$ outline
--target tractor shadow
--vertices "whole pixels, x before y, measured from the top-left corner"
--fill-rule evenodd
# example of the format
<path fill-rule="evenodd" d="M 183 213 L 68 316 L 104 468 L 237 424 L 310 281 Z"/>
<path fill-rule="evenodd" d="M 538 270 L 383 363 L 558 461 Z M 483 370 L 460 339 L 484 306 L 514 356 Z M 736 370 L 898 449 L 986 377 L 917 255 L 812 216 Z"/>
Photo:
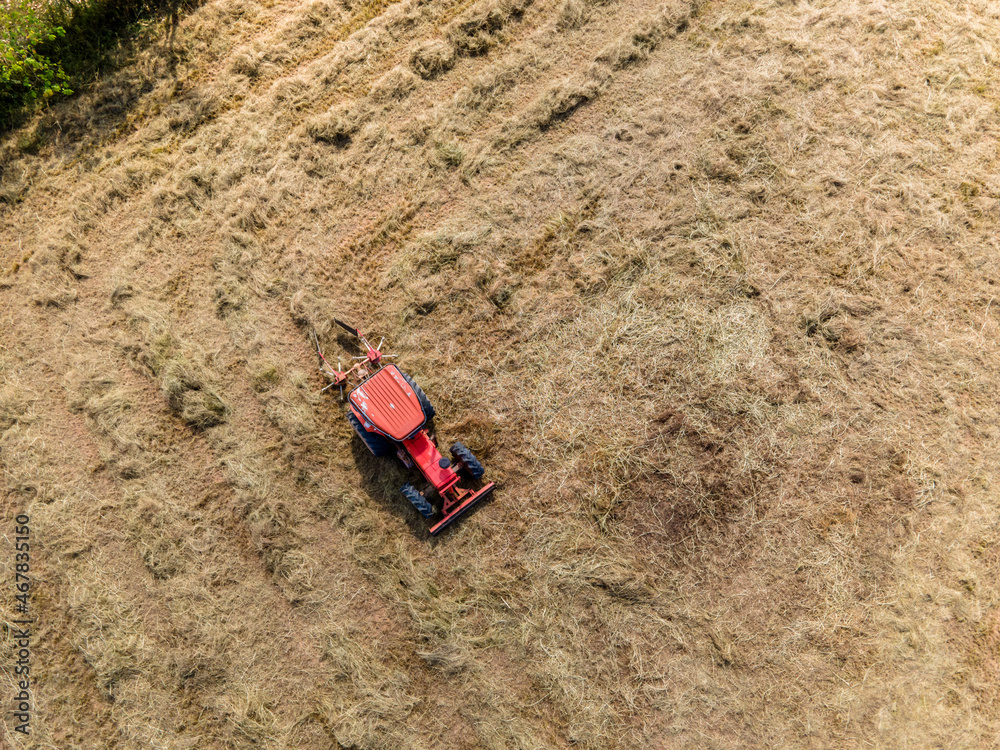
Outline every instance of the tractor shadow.
<path fill-rule="evenodd" d="M 402 485 L 407 482 L 428 494 L 428 484 L 417 469 L 408 470 L 395 455 L 380 457 L 373 456 L 356 435 L 351 435 L 350 448 L 356 465 L 361 477 L 361 490 L 378 504 L 388 509 L 406 523 L 415 537 L 422 540 L 431 541 L 436 539 L 429 534 L 429 525 L 423 517 L 400 492 Z M 435 494 L 429 495 L 435 507 L 439 507 Z"/>

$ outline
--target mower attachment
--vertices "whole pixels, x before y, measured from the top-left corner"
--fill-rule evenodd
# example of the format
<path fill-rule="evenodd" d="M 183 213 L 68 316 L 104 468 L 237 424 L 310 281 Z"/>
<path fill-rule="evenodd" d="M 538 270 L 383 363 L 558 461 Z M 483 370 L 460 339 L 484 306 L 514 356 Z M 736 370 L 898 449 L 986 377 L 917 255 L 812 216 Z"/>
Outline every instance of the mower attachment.
<path fill-rule="evenodd" d="M 431 536 L 435 536 L 446 528 L 469 510 L 481 500 L 491 494 L 495 488 L 495 482 L 490 482 L 479 490 L 473 493 L 468 497 L 458 502 L 457 507 L 449 508 L 445 516 L 436 524 L 430 527 Z"/>

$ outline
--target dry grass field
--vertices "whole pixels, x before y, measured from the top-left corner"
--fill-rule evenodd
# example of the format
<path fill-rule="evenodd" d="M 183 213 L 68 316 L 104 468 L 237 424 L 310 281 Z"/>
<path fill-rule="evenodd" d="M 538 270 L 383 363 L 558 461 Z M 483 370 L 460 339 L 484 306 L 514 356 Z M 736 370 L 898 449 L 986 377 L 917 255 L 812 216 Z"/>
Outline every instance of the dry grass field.
<path fill-rule="evenodd" d="M 986 0 L 706 0 L 209 0 L 123 54 L 121 68 L 0 139 L 0 465 L 2 617 L 13 620 L 14 516 L 26 512 L 32 521 L 34 717 L 30 739 L 12 733 L 13 642 L 0 643 L 3 748 L 113 749 L 532 748 L 994 748 L 1000 735 L 1000 171 L 1000 7 Z M 398 492 L 405 471 L 364 451 L 317 366 L 310 329 L 332 354 L 355 346 L 331 324 L 334 315 L 380 337 L 436 404 L 440 441 L 464 440 L 500 485 L 492 501 L 436 539 Z"/>

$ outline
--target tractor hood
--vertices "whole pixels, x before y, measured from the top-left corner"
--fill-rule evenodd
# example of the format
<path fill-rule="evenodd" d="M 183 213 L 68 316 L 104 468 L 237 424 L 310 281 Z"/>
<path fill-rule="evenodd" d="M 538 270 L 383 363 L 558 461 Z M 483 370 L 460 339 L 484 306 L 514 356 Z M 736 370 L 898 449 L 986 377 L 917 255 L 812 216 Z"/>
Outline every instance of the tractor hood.
<path fill-rule="evenodd" d="M 362 419 L 366 429 L 372 428 L 396 441 L 402 441 L 424 425 L 425 417 L 417 397 L 397 366 L 389 364 L 352 390 L 349 395 L 349 402 L 358 416 Z"/>

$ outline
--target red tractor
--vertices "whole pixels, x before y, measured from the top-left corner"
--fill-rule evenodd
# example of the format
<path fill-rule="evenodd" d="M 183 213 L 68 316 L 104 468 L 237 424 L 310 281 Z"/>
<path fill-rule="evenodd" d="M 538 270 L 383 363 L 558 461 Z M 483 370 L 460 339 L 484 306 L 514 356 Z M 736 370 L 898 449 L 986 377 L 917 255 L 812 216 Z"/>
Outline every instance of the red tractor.
<path fill-rule="evenodd" d="M 383 355 L 380 349 L 372 346 L 359 330 L 335 319 L 336 323 L 359 339 L 367 351 L 353 367 L 345 371 L 332 367 L 322 353 L 316 340 L 317 350 L 324 366 L 323 371 L 333 380 L 327 388 L 337 385 L 341 390 L 352 376 L 360 382 L 347 394 L 347 418 L 357 435 L 373 455 L 380 457 L 394 453 L 408 469 L 418 468 L 443 502 L 439 519 L 430 526 L 430 534 L 437 535 L 494 490 L 496 484 L 491 482 L 475 490 L 459 487 L 461 472 L 478 481 L 484 475 L 484 468 L 467 447 L 457 442 L 450 447 L 452 460 L 443 457 L 437 448 L 434 438 L 425 427 L 436 411 L 417 383 L 394 364 L 385 364 L 382 360 L 396 355 Z M 428 520 L 435 517 L 435 509 L 428 497 L 408 482 L 401 487 L 402 494 Z"/>

